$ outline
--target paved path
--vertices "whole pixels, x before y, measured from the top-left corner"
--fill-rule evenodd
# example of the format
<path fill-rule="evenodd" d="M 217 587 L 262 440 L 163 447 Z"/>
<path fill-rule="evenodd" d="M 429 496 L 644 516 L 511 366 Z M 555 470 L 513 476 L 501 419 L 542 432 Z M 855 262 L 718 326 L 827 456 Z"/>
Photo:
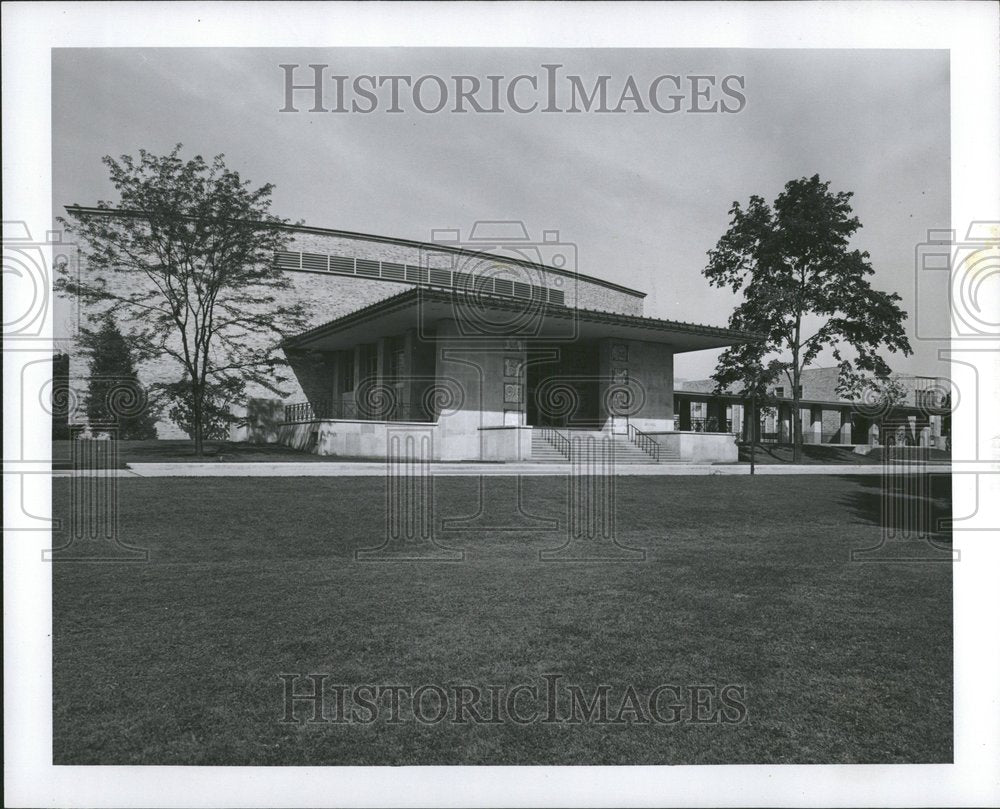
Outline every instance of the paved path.
<path fill-rule="evenodd" d="M 125 470 L 113 470 L 116 477 L 333 477 L 386 476 L 387 470 L 385 462 L 271 463 L 133 463 Z M 434 476 L 537 476 L 570 475 L 570 464 L 508 463 L 431 463 L 430 470 Z M 725 475 L 750 475 L 749 465 L 669 464 L 622 464 L 615 467 L 614 473 L 619 476 Z M 882 465 L 760 465 L 755 468 L 757 475 L 880 475 L 884 471 Z M 945 464 L 932 464 L 927 466 L 895 466 L 893 471 L 921 471 L 925 468 L 939 474 L 951 474 L 952 466 Z M 58 477 L 80 474 L 69 471 L 56 471 L 52 474 Z"/>

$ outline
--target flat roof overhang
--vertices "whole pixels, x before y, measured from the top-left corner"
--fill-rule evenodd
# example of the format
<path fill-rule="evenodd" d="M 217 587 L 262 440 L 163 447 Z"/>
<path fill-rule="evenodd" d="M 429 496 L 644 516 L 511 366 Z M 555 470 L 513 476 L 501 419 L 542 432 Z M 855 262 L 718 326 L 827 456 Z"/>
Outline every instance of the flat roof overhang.
<path fill-rule="evenodd" d="M 489 295 L 421 288 L 416 288 L 391 297 L 285 340 L 283 345 L 289 349 L 329 351 L 342 350 L 417 327 L 426 336 L 426 329 L 443 320 L 462 320 L 462 331 L 472 340 L 490 338 L 547 341 L 590 340 L 612 338 L 670 344 L 677 353 L 725 347 L 762 339 L 759 335 L 723 328 L 592 310 L 574 308 Z M 477 328 L 477 323 L 500 324 L 488 329 Z M 521 326 L 503 327 L 513 321 Z"/>

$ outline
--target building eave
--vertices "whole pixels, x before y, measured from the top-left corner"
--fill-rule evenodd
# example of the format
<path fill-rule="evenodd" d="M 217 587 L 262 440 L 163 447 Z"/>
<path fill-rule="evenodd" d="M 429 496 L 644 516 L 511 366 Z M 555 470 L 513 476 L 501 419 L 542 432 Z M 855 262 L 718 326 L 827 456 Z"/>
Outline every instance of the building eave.
<path fill-rule="evenodd" d="M 473 301 L 476 306 L 496 311 L 511 312 L 524 311 L 531 303 L 499 296 L 470 295 L 466 293 L 424 288 L 417 288 L 402 292 L 286 339 L 283 346 L 293 349 L 322 349 L 322 344 L 335 334 L 386 319 L 392 315 L 431 304 L 446 305 Z M 616 327 L 653 342 L 670 343 L 672 338 L 679 342 L 696 338 L 712 343 L 704 348 L 714 348 L 764 339 L 761 335 L 724 328 L 691 323 L 579 308 L 544 305 L 542 316 L 547 319 L 566 322 L 576 321 L 593 326 Z M 680 347 L 679 352 L 703 349 Z M 527 335 L 512 333 L 510 337 L 523 337 Z M 372 329 L 373 336 L 379 330 Z"/>

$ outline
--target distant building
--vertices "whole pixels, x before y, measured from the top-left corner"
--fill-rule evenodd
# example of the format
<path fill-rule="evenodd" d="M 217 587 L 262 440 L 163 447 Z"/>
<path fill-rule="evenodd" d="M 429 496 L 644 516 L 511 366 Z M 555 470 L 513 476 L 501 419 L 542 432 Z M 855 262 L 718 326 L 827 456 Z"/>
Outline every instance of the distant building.
<path fill-rule="evenodd" d="M 808 368 L 802 372 L 799 415 L 804 443 L 852 446 L 895 444 L 949 448 L 950 424 L 950 382 L 936 377 L 904 375 L 894 377 L 904 391 L 901 401 L 890 406 L 873 395 L 854 402 L 837 394 L 839 369 L 835 367 Z M 750 440 L 749 425 L 745 422 L 750 411 L 748 402 L 732 392 L 714 393 L 716 385 L 713 379 L 684 381 L 675 387 L 674 408 L 678 431 L 732 432 L 744 440 Z M 789 384 L 775 383 L 768 391 L 772 401 L 758 406 L 761 416 L 756 438 L 762 442 L 790 443 L 792 439 L 793 399 Z"/>

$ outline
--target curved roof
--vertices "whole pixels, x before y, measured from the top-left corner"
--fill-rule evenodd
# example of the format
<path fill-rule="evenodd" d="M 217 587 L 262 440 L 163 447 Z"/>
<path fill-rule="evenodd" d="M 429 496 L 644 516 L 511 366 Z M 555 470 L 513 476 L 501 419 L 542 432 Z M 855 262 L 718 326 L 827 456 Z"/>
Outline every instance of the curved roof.
<path fill-rule="evenodd" d="M 290 223 L 273 226 L 290 231 L 402 246 L 448 253 L 483 259 L 491 259 L 580 280 L 640 298 L 646 298 L 645 292 L 589 275 L 544 264 L 476 250 L 445 243 L 416 241 L 409 239 Z M 73 214 L 108 216 L 123 216 L 140 218 L 144 216 L 143 212 L 125 209 L 95 207 L 74 204 L 65 206 L 66 210 Z M 528 246 L 536 243 L 526 238 L 526 233 L 524 239 L 516 239 L 511 245 L 521 242 Z"/>

